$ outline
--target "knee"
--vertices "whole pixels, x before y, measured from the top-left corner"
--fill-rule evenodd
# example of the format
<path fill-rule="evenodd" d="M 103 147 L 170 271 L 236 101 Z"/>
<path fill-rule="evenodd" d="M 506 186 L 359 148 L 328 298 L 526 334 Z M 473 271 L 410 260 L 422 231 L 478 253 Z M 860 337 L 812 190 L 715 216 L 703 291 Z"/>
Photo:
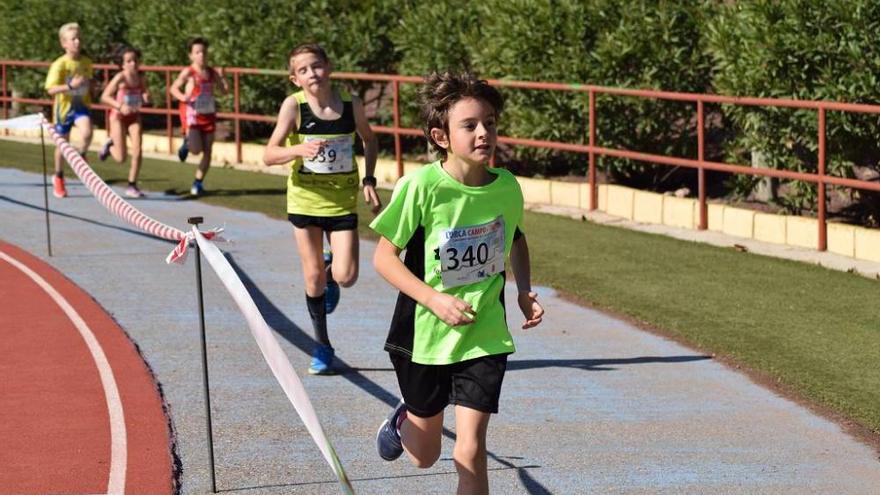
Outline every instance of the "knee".
<path fill-rule="evenodd" d="M 473 465 L 486 457 L 486 453 L 485 444 L 475 440 L 466 440 L 458 438 L 456 441 L 453 452 L 454 459 L 459 463 L 465 465 Z"/>
<path fill-rule="evenodd" d="M 348 288 L 354 285 L 358 278 L 358 273 L 357 269 L 354 269 L 338 275 L 334 271 L 333 275 L 334 279 L 341 287 Z"/>
<path fill-rule="evenodd" d="M 323 289 L 326 284 L 326 279 L 323 272 L 319 270 L 309 270 L 304 273 L 304 279 L 307 289 L 309 289 L 309 292 L 316 293 Z"/>
<path fill-rule="evenodd" d="M 429 469 L 438 461 L 441 451 L 439 443 L 436 447 L 432 446 L 425 449 L 417 454 L 411 454 L 410 457 L 411 463 L 416 467 L 420 469 Z"/>

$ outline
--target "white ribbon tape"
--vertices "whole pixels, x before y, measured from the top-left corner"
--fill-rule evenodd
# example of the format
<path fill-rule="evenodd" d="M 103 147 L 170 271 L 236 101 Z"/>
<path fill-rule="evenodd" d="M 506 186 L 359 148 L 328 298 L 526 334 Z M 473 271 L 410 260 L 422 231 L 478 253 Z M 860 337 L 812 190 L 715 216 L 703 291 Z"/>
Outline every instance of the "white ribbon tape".
<path fill-rule="evenodd" d="M 273 374 L 297 412 L 319 449 L 337 477 L 345 495 L 354 495 L 354 490 L 331 443 L 325 434 L 309 398 L 300 380 L 265 320 L 242 282 L 220 250 L 193 226 L 192 233 L 206 259 L 218 276 L 244 315 L 251 332 Z"/>

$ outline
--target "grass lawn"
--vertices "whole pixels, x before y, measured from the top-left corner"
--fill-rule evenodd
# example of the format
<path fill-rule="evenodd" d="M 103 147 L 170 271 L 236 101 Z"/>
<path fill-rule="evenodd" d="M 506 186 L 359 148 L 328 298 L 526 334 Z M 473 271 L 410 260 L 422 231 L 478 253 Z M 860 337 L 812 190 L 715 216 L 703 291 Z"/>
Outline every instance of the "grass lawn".
<path fill-rule="evenodd" d="M 819 267 L 554 216 L 528 212 L 525 223 L 532 254 L 534 283 L 551 287 L 600 308 L 625 315 L 704 350 L 728 358 L 778 382 L 785 389 L 880 433 L 880 320 L 876 302 L 880 299 L 880 282 Z M 218 168 L 211 171 L 205 183 L 210 193 L 199 201 L 235 208 L 260 212 L 279 219 L 285 217 L 285 177 Z M 194 165 L 146 159 L 139 184 L 147 191 L 170 191 L 185 195 L 190 186 Z M 41 172 L 39 146 L 0 140 L 0 166 Z M 110 183 L 125 183 L 128 166 L 96 162 L 95 171 Z M 363 237 L 375 237 L 361 223 Z M 372 217 L 362 209 L 361 219 Z"/>

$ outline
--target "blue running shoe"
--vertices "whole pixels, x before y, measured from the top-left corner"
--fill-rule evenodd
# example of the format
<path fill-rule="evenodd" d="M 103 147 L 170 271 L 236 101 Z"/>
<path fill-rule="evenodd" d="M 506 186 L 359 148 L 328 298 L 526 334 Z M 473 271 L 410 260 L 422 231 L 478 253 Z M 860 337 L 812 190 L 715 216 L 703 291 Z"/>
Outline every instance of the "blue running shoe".
<path fill-rule="evenodd" d="M 203 195 L 205 191 L 202 181 L 196 179 L 191 186 L 190 194 L 193 196 L 199 196 Z"/>
<path fill-rule="evenodd" d="M 189 150 L 188 146 L 188 142 L 186 138 L 184 138 L 182 143 L 178 151 L 178 157 L 181 162 L 185 162 L 188 156 Z"/>
<path fill-rule="evenodd" d="M 313 354 L 308 373 L 312 375 L 325 375 L 334 374 L 333 362 L 335 351 L 330 345 L 318 345 L 315 349 Z"/>
<path fill-rule="evenodd" d="M 397 426 L 400 415 L 406 411 L 406 407 L 402 399 L 381 425 L 377 433 L 376 441 L 377 449 L 380 457 L 387 461 L 391 461 L 395 460 L 401 456 L 404 450 L 401 441 Z"/>
<path fill-rule="evenodd" d="M 339 302 L 341 293 L 339 285 L 332 277 L 332 272 L 330 268 L 332 261 L 332 253 L 328 251 L 323 252 L 327 281 L 327 285 L 325 291 L 325 308 L 326 314 L 331 314 L 336 308 Z"/>

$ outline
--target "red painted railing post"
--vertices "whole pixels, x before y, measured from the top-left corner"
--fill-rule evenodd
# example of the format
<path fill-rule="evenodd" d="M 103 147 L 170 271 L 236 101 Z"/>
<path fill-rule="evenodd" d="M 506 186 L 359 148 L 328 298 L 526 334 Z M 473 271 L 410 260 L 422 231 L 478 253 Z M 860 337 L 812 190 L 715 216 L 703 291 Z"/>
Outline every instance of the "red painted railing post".
<path fill-rule="evenodd" d="M 404 173 L 400 134 L 400 122 L 399 99 L 399 81 L 395 79 L 392 83 L 393 103 L 393 114 L 394 136 L 395 156 L 397 168 L 397 177 L 398 179 L 402 177 Z"/>
<path fill-rule="evenodd" d="M 166 108 L 166 131 L 168 142 L 168 153 L 173 155 L 173 145 L 172 106 L 170 89 L 171 85 L 171 75 L 170 70 L 165 70 L 166 82 L 165 92 Z"/>
<path fill-rule="evenodd" d="M 818 243 L 817 250 L 822 251 L 827 251 L 827 233 L 826 210 L 826 187 L 825 183 L 826 165 L 826 146 L 825 139 L 826 115 L 824 107 L 820 107 L 818 110 L 818 190 L 817 198 L 818 210 Z"/>
<path fill-rule="evenodd" d="M 596 169 L 595 156 L 596 154 L 594 149 L 596 142 L 595 96 L 595 91 L 590 88 L 589 93 L 588 115 L 589 113 L 589 160 L 588 181 L 590 192 L 589 210 L 593 211 L 598 208 L 598 187 L 596 183 Z"/>
<path fill-rule="evenodd" d="M 698 190 L 699 212 L 699 222 L 698 226 L 699 230 L 706 230 L 708 226 L 705 177 L 705 168 L 701 166 L 698 169 Z M 698 99 L 697 104 L 697 126 L 698 148 L 698 162 L 702 165 L 705 159 L 704 101 Z"/>
<path fill-rule="evenodd" d="M 5 99 L 8 97 L 7 86 L 7 67 L 5 63 L 1 63 L 0 67 L 2 67 L 2 93 L 4 98 L 3 107 L 3 118 L 8 120 L 10 102 Z"/>
<path fill-rule="evenodd" d="M 239 72 L 235 71 L 233 76 L 234 84 L 234 107 L 235 117 L 234 121 L 235 131 L 236 155 L 236 163 L 242 163 L 242 146 L 240 128 L 240 120 L 239 116 L 240 108 L 240 97 L 239 76 Z"/>

